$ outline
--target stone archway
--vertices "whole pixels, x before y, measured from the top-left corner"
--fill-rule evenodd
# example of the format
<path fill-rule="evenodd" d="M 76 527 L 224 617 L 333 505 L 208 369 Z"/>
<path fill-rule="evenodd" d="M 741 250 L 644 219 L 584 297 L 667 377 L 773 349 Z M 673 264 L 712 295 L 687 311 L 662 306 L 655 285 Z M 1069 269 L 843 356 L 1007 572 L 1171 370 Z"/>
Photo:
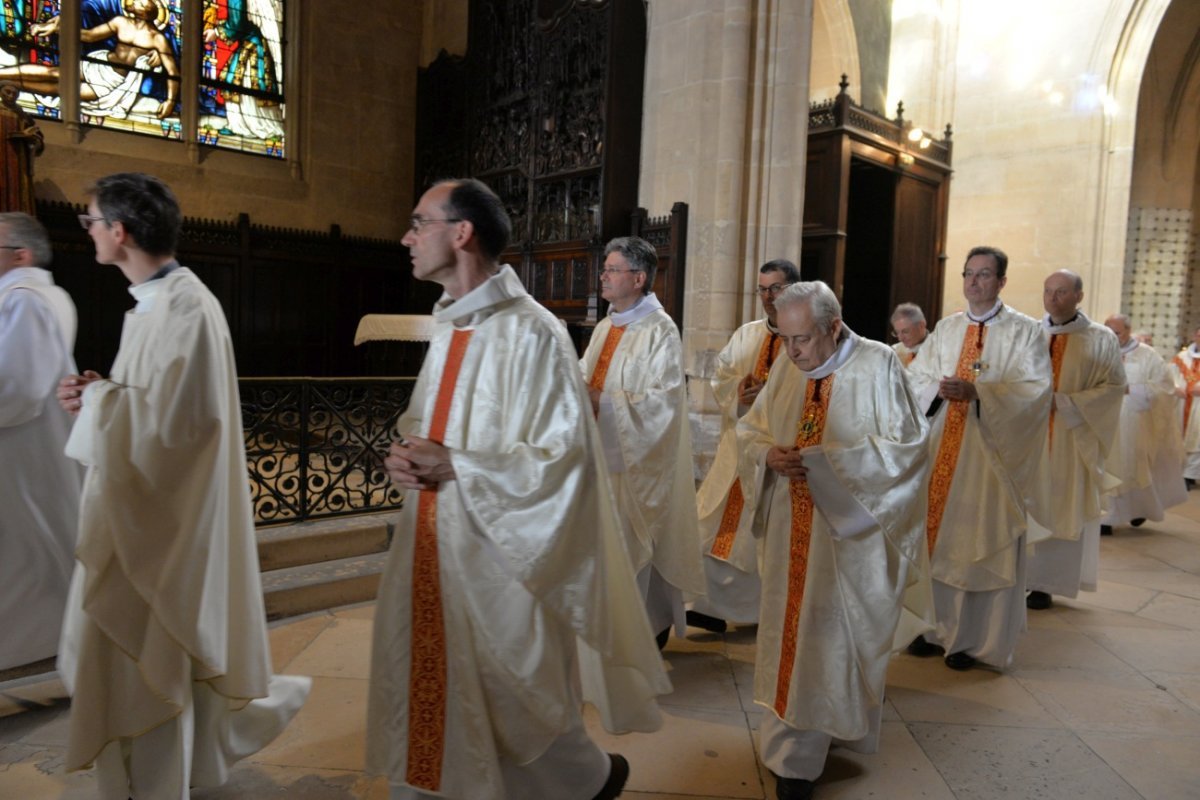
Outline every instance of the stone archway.
<path fill-rule="evenodd" d="M 815 0 L 813 10 L 811 69 L 810 78 L 810 99 L 814 101 L 834 98 L 839 92 L 839 84 L 842 74 L 846 75 L 853 89 L 852 94 L 861 101 L 862 80 L 854 21 L 847 0 Z"/>
<path fill-rule="evenodd" d="M 1135 327 L 1150 331 L 1160 352 L 1172 353 L 1200 322 L 1200 267 L 1196 253 L 1200 198 L 1200 6 L 1189 0 L 1173 0 L 1160 14 L 1143 57 L 1136 95 L 1136 130 L 1129 132 L 1132 148 L 1124 268 L 1120 305 L 1133 319 Z M 1129 53 L 1130 61 L 1140 54 Z"/>

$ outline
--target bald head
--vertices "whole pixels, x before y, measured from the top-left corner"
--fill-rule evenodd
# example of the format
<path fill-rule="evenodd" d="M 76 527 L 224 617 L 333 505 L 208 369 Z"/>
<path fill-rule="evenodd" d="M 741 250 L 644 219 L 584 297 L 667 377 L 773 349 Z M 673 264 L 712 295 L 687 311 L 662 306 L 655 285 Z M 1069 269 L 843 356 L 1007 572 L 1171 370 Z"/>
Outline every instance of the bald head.
<path fill-rule="evenodd" d="M 1045 279 L 1043 297 L 1044 307 L 1054 324 L 1062 324 L 1074 317 L 1083 298 L 1083 282 L 1079 275 L 1069 270 L 1058 270 Z"/>
<path fill-rule="evenodd" d="M 1105 325 L 1117 335 L 1120 345 L 1123 347 L 1127 345 L 1131 338 L 1132 333 L 1130 320 L 1128 316 L 1123 314 L 1114 314 L 1106 319 Z"/>

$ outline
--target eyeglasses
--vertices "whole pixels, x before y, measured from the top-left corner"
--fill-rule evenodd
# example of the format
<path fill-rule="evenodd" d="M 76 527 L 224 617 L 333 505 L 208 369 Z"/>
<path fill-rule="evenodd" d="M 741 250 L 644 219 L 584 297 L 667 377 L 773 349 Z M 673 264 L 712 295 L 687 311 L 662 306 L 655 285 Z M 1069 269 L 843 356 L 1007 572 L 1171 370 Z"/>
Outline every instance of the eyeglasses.
<path fill-rule="evenodd" d="M 94 216 L 86 214 L 78 214 L 77 218 L 83 229 L 90 230 L 91 225 L 96 222 L 106 221 L 103 216 Z"/>
<path fill-rule="evenodd" d="M 984 270 L 973 272 L 964 270 L 962 273 L 963 280 L 970 280 L 976 278 L 982 281 L 988 280 L 996 276 L 996 272 L 989 270 Z"/>
<path fill-rule="evenodd" d="M 430 224 L 437 223 L 456 223 L 464 220 L 460 218 L 445 218 L 441 219 L 425 218 L 413 215 L 410 219 L 410 232 L 416 234 L 420 234 L 424 227 Z"/>
<path fill-rule="evenodd" d="M 602 276 L 608 276 L 616 274 L 632 272 L 639 272 L 642 270 L 628 269 L 623 269 L 607 268 L 608 267 L 601 269 L 599 274 Z"/>
<path fill-rule="evenodd" d="M 767 296 L 776 297 L 791 284 L 787 283 L 778 283 L 768 286 L 758 286 L 756 290 L 760 296 Z"/>

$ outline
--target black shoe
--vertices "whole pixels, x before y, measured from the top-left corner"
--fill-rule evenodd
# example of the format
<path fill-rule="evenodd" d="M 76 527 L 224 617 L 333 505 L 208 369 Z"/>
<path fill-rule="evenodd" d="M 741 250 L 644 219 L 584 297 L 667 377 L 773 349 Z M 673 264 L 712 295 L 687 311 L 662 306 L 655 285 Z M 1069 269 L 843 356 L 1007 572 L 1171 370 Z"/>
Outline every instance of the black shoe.
<path fill-rule="evenodd" d="M 1131 526 L 1136 528 L 1141 526 L 1146 522 L 1146 518 L 1135 518 L 1130 521 Z"/>
<path fill-rule="evenodd" d="M 907 646 L 907 653 L 914 656 L 921 657 L 929 657 L 942 655 L 945 651 L 942 646 L 928 642 L 923 636 L 919 636 Z"/>
<path fill-rule="evenodd" d="M 970 669 L 975 666 L 976 662 L 975 658 L 964 652 L 949 653 L 944 660 L 947 667 L 959 671 L 965 671 Z"/>
<path fill-rule="evenodd" d="M 1192 490 L 1196 485 L 1196 480 L 1189 478 L 1185 478 L 1185 486 L 1188 491 Z"/>
<path fill-rule="evenodd" d="M 1100 532 L 1102 536 L 1109 536 L 1113 535 L 1113 531 L 1112 526 L 1108 525 L 1101 525 L 1101 529 Z"/>
<path fill-rule="evenodd" d="M 814 782 L 810 780 L 793 778 L 785 778 L 776 776 L 776 794 L 777 800 L 811 800 L 814 789 Z"/>
<path fill-rule="evenodd" d="M 627 760 L 621 754 L 609 754 L 611 766 L 607 781 L 593 800 L 612 800 L 620 795 L 629 777 L 630 768 Z"/>
<path fill-rule="evenodd" d="M 727 629 L 727 621 L 689 609 L 686 613 L 686 624 L 690 626 L 699 628 L 714 633 L 725 633 Z"/>
<path fill-rule="evenodd" d="M 1026 602 L 1027 609 L 1036 610 L 1045 610 L 1052 606 L 1052 599 L 1050 594 L 1045 592 L 1034 590 L 1027 595 Z"/>
<path fill-rule="evenodd" d="M 671 627 L 669 626 L 665 629 L 656 635 L 656 641 L 660 652 L 664 649 L 670 637 L 671 631 Z"/>

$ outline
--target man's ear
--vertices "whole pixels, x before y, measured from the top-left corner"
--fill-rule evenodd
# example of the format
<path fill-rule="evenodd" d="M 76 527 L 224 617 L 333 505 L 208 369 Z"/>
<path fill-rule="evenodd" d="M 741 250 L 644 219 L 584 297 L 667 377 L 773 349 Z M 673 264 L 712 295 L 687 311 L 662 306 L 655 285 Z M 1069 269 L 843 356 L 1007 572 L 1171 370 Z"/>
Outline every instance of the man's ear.
<path fill-rule="evenodd" d="M 123 223 L 119 221 L 114 221 L 109 223 L 109 228 L 113 231 L 113 236 L 116 242 L 121 245 L 125 245 L 131 238 L 128 232 L 124 227 Z"/>
<path fill-rule="evenodd" d="M 453 242 L 455 247 L 461 249 L 474 237 L 474 226 L 472 222 L 468 220 L 461 220 L 456 226 L 455 236 Z"/>

